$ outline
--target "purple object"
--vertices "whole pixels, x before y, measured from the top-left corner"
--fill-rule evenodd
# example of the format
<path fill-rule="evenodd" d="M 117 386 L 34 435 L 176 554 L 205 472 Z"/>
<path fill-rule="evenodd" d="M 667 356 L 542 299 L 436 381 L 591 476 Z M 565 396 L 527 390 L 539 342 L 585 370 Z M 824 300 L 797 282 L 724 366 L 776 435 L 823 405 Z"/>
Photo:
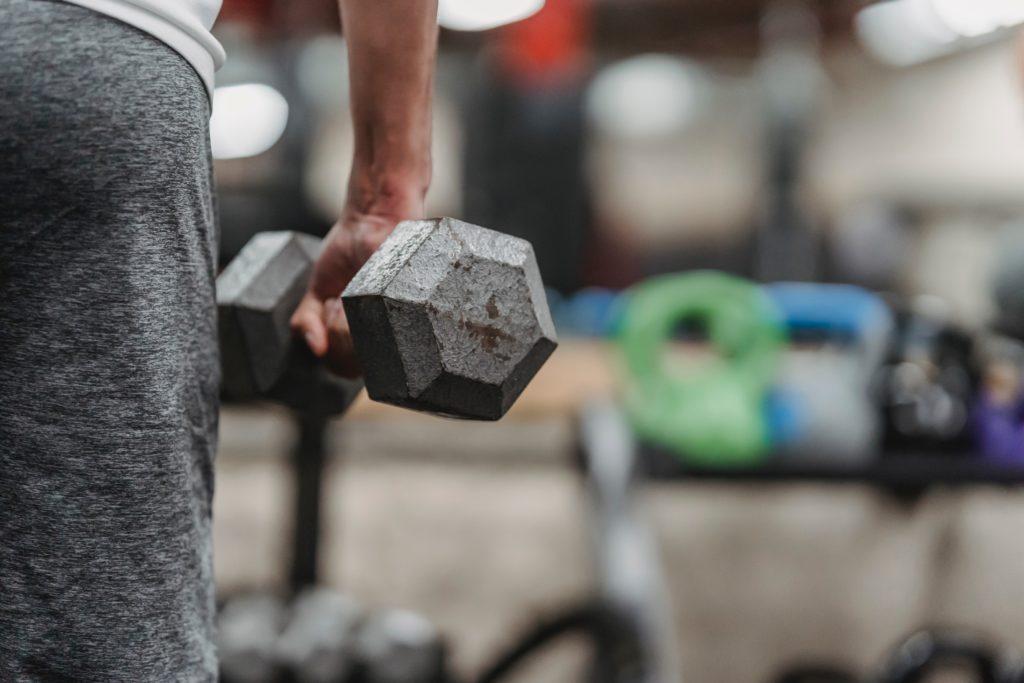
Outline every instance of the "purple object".
<path fill-rule="evenodd" d="M 1019 393 L 1010 400 L 997 400 L 990 391 L 981 391 L 974 409 L 975 428 L 979 446 L 984 457 L 994 462 L 1020 464 L 1024 464 L 1024 394 Z"/>

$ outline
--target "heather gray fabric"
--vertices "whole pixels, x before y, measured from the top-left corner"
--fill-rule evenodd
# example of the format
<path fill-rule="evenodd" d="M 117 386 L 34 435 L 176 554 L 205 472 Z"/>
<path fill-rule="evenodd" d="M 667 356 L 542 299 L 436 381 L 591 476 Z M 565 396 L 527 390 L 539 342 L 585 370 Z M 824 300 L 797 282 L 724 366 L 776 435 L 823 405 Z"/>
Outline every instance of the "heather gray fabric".
<path fill-rule="evenodd" d="M 208 99 L 199 77 L 181 56 L 145 33 L 80 7 L 44 0 L 0 0 L 0 681 L 198 681 L 215 679 L 210 520 L 218 386 L 214 293 L 216 241 L 207 128 Z"/>

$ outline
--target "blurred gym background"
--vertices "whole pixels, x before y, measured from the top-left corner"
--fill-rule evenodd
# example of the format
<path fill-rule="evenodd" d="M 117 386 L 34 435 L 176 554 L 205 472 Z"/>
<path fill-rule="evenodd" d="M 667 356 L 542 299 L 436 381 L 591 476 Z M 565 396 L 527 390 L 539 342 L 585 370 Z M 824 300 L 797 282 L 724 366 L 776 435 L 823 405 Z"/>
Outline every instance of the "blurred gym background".
<path fill-rule="evenodd" d="M 853 306 L 882 306 L 888 322 L 881 350 L 855 348 L 869 333 L 856 315 L 838 322 L 865 386 L 843 395 L 838 420 L 873 441 L 848 447 L 834 429 L 794 467 L 718 468 L 651 478 L 636 487 L 671 606 L 672 648 L 687 682 L 757 683 L 801 661 L 865 671 L 881 662 L 901 636 L 925 626 L 967 628 L 998 645 L 1024 648 L 1024 496 L 1024 439 L 1014 408 L 978 416 L 989 403 L 1018 405 L 1024 292 L 1024 53 L 1014 27 L 1024 22 L 1024 1 L 1011 0 L 441 0 L 434 129 L 434 176 L 426 213 L 456 217 L 527 238 L 535 245 L 562 345 L 506 418 L 497 424 L 454 423 L 360 400 L 344 418 L 324 426 L 266 405 L 226 405 L 222 422 L 215 514 L 216 572 L 222 602 L 259 601 L 262 618 L 314 584 L 372 610 L 403 610 L 443 638 L 453 671 L 472 675 L 538 620 L 590 596 L 601 580 L 593 545 L 594 522 L 579 464 L 579 411 L 597 397 L 622 395 L 616 348 L 621 291 L 655 276 L 713 269 L 754 283 L 795 281 L 860 287 L 815 289 L 830 310 L 854 292 Z M 217 77 L 212 128 L 225 264 L 256 231 L 290 229 L 323 235 L 341 209 L 351 152 L 345 46 L 332 0 L 227 0 L 216 31 L 230 58 Z M 514 681 L 580 681 L 589 655 L 585 642 L 571 638 L 530 661 Z M 236 680 L 266 680 L 244 614 L 224 632 L 241 653 Z M 811 402 L 839 401 L 815 393 L 839 379 L 823 371 L 809 380 Z M 829 458 L 845 449 L 855 454 L 833 475 Z"/>

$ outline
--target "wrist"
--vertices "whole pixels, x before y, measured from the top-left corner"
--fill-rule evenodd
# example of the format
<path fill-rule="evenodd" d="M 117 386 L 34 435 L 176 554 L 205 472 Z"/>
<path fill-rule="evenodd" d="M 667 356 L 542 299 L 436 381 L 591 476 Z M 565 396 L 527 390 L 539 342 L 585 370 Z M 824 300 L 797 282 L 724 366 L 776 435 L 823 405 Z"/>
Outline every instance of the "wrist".
<path fill-rule="evenodd" d="M 362 126 L 356 125 L 351 179 L 358 183 L 357 189 L 362 196 L 376 196 L 382 199 L 416 197 L 422 200 L 430 184 L 432 161 L 431 156 L 430 109 L 429 104 L 413 107 L 420 115 L 395 119 L 384 112 L 378 112 L 370 118 L 372 125 Z"/>
<path fill-rule="evenodd" d="M 347 196 L 350 207 L 361 213 L 379 216 L 392 217 L 397 221 L 423 217 L 423 204 L 431 179 L 429 158 L 425 163 L 400 165 L 392 164 L 382 167 L 371 164 L 364 164 L 354 161 L 350 177 Z"/>

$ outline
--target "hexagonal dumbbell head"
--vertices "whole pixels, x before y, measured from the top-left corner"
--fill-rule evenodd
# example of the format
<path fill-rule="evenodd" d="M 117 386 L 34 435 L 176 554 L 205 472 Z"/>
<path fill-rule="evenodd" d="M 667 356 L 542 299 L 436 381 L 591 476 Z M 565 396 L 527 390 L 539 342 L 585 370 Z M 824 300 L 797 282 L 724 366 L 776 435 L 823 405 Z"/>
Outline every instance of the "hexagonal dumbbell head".
<path fill-rule="evenodd" d="M 264 232 L 252 238 L 217 279 L 218 318 L 224 395 L 229 399 L 242 400 L 269 398 L 304 412 L 331 415 L 343 413 L 361 390 L 361 383 L 341 379 L 329 373 L 313 356 L 306 345 L 295 340 L 289 324 L 290 318 L 306 290 L 313 264 L 318 254 L 320 241 L 313 236 L 292 232 Z"/>
<path fill-rule="evenodd" d="M 378 401 L 462 418 L 496 420 L 505 413 L 558 344 L 532 247 L 527 241 L 449 218 L 402 222 L 352 280 L 342 297 L 370 398 Z"/>

